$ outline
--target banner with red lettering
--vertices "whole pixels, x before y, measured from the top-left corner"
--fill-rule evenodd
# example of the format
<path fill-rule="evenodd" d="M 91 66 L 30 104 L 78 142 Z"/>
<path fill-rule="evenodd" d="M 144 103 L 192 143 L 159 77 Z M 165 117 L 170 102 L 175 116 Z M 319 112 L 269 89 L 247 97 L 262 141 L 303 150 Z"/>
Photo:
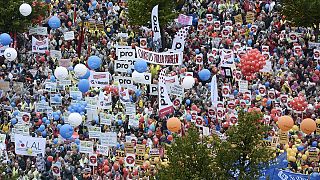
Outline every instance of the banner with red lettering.
<path fill-rule="evenodd" d="M 183 53 L 181 52 L 173 52 L 175 53 L 163 52 L 159 53 L 146 50 L 139 47 L 136 47 L 136 50 L 137 58 L 139 58 L 143 59 L 149 63 L 163 65 L 181 65 L 182 63 L 183 57 Z"/>

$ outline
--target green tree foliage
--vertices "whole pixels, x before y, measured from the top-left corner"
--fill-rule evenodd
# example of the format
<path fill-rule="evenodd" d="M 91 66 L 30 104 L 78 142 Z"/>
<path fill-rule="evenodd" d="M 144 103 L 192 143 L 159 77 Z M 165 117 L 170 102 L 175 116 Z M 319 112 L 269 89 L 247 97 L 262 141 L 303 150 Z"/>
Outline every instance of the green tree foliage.
<path fill-rule="evenodd" d="M 239 114 L 238 125 L 236 126 L 231 126 L 226 132 L 226 139 L 224 140 L 219 139 L 217 135 L 201 138 L 197 128 L 193 127 L 189 129 L 186 135 L 180 138 L 175 138 L 175 142 L 173 144 L 168 150 L 169 165 L 159 170 L 159 178 L 169 180 L 178 179 L 176 180 L 199 179 L 214 179 L 223 180 L 236 179 L 233 174 L 237 174 L 239 180 L 256 179 L 260 176 L 258 171 L 269 166 L 268 162 L 275 157 L 273 156 L 275 151 L 269 148 L 263 147 L 262 148 L 261 143 L 268 131 L 269 127 L 260 122 L 262 118 L 262 114 L 256 113 L 246 113 L 242 112 Z"/>
<path fill-rule="evenodd" d="M 315 28 L 316 32 L 316 36 L 318 36 L 319 32 L 320 14 L 319 8 L 320 4 L 320 0 L 282 0 L 280 1 L 282 8 L 282 12 L 281 13 L 286 16 L 288 20 L 289 20 L 296 26 L 311 27 Z"/>
<path fill-rule="evenodd" d="M 0 31 L 3 32 L 25 32 L 33 23 L 37 23 L 37 20 L 42 20 L 44 17 L 48 9 L 48 5 L 46 5 L 40 0 L 32 1 L 34 0 L 1 0 L 0 3 Z M 32 8 L 32 12 L 29 16 L 25 17 L 20 14 L 19 9 L 20 5 L 24 3 L 28 3 Z"/>
<path fill-rule="evenodd" d="M 176 18 L 177 14 L 175 11 L 176 4 L 176 0 L 128 0 L 128 15 L 129 23 L 132 25 L 146 26 L 149 24 L 150 26 L 151 16 L 151 12 L 154 6 L 159 5 L 159 22 L 161 27 L 164 27 L 175 18 Z"/>
<path fill-rule="evenodd" d="M 207 142 L 205 139 L 201 139 L 198 131 L 195 127 L 191 127 L 188 131 L 186 135 L 180 138 L 176 138 L 174 144 L 168 148 L 168 152 L 169 166 L 162 168 L 159 172 L 159 176 L 160 180 L 183 180 L 212 179 L 215 168 L 212 166 L 213 158 L 211 154 L 211 150 L 207 146 Z"/>
<path fill-rule="evenodd" d="M 217 179 L 232 179 L 234 173 L 238 175 L 238 179 L 242 180 L 249 179 L 257 179 L 259 176 L 259 171 L 261 168 L 268 167 L 268 161 L 274 158 L 274 150 L 261 146 L 261 141 L 266 135 L 269 129 L 269 127 L 260 122 L 262 118 L 262 114 L 254 112 L 250 113 L 240 112 L 237 126 L 232 126 L 226 131 L 227 139 L 226 141 L 220 141 L 214 142 L 213 147 L 213 152 L 215 155 L 214 164 L 220 169 L 216 172 L 217 174 Z"/>

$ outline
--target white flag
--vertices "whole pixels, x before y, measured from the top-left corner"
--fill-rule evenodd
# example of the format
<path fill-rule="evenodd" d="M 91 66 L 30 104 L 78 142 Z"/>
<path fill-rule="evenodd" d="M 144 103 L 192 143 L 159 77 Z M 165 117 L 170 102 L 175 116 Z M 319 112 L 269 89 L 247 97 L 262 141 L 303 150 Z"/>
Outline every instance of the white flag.
<path fill-rule="evenodd" d="M 159 23 L 158 14 L 158 5 L 157 5 L 153 8 L 151 16 L 152 30 L 154 34 L 153 37 L 153 41 L 158 41 L 160 45 L 161 48 L 161 36 Z"/>
<path fill-rule="evenodd" d="M 211 85 L 211 98 L 212 104 L 213 104 L 218 101 L 218 92 L 217 81 L 216 76 L 215 74 L 212 78 Z"/>
<path fill-rule="evenodd" d="M 179 30 L 176 34 L 173 40 L 172 46 L 172 50 L 179 52 L 183 52 L 185 43 L 185 40 L 187 36 L 189 28 L 189 25 L 188 27 L 184 27 L 180 29 Z"/>
<path fill-rule="evenodd" d="M 159 86 L 158 90 L 159 94 L 159 117 L 162 118 L 168 114 L 170 114 L 174 112 L 173 104 L 170 99 L 168 93 L 167 88 L 165 84 L 165 69 L 163 69 L 160 71 L 159 80 Z"/>

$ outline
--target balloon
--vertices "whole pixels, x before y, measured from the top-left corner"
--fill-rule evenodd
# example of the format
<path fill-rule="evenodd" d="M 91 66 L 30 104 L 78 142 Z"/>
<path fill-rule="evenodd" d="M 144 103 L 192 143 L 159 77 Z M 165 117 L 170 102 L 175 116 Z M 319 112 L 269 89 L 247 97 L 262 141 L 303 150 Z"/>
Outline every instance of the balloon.
<path fill-rule="evenodd" d="M 299 151 L 303 151 L 304 150 L 304 146 L 301 145 L 297 147 L 298 152 Z"/>
<path fill-rule="evenodd" d="M 113 7 L 113 3 L 111 1 L 108 3 L 108 7 Z"/>
<path fill-rule="evenodd" d="M 53 144 L 57 144 L 58 142 L 58 138 L 54 138 L 56 139 L 53 139 Z"/>
<path fill-rule="evenodd" d="M 82 79 L 88 79 L 90 76 L 90 70 L 88 69 L 85 75 L 81 77 L 78 78 Z"/>
<path fill-rule="evenodd" d="M 287 131 L 291 129 L 293 127 L 294 123 L 293 119 L 289 116 L 280 116 L 282 117 L 278 118 L 278 127 L 283 131 Z"/>
<path fill-rule="evenodd" d="M 67 78 L 68 76 L 68 70 L 64 67 L 60 66 L 56 68 L 54 72 L 55 77 L 59 80 L 63 80 Z"/>
<path fill-rule="evenodd" d="M 172 135 L 168 135 L 167 139 L 170 141 L 174 140 L 173 139 L 173 136 Z"/>
<path fill-rule="evenodd" d="M 82 116 L 78 113 L 72 113 L 68 116 L 68 120 L 71 126 L 77 127 L 78 126 L 82 123 Z"/>
<path fill-rule="evenodd" d="M 82 76 L 86 75 L 88 68 L 83 64 L 77 64 L 74 68 L 75 75 L 79 77 L 84 77 Z"/>
<path fill-rule="evenodd" d="M 306 119 L 305 119 L 301 122 L 300 127 L 300 128 L 304 133 L 309 134 L 310 134 L 316 130 L 316 122 L 313 120 L 309 118 Z"/>
<path fill-rule="evenodd" d="M 96 6 L 97 5 L 97 1 L 93 1 L 92 4 L 92 6 Z"/>
<path fill-rule="evenodd" d="M 49 19 L 48 23 L 49 25 L 52 29 L 56 29 L 60 27 L 61 26 L 61 22 L 59 18 L 57 16 L 53 16 Z"/>
<path fill-rule="evenodd" d="M 53 157 L 52 156 L 48 156 L 47 160 L 50 162 L 54 161 L 53 160 Z"/>
<path fill-rule="evenodd" d="M 181 128 L 181 123 L 179 119 L 175 117 L 173 117 L 167 120 L 167 126 L 168 130 L 172 131 L 170 132 L 175 132 L 177 133 Z"/>
<path fill-rule="evenodd" d="M 312 172 L 312 174 L 310 176 L 310 180 L 312 180 L 315 179 L 313 180 L 320 179 L 320 173 L 316 172 Z"/>
<path fill-rule="evenodd" d="M 32 11 L 32 7 L 28 4 L 26 3 L 24 3 L 20 5 L 19 9 L 20 13 L 24 16 L 29 16 L 30 15 Z"/>
<path fill-rule="evenodd" d="M 317 141 L 313 141 L 312 143 L 312 147 L 317 147 L 318 144 Z"/>
<path fill-rule="evenodd" d="M 204 69 L 202 70 L 198 73 L 200 80 L 205 81 L 209 80 L 211 75 L 211 73 L 208 69 Z"/>
<path fill-rule="evenodd" d="M 116 161 L 113 165 L 114 170 L 118 170 L 119 168 L 119 163 L 117 162 Z"/>
<path fill-rule="evenodd" d="M 66 139 L 71 138 L 73 134 L 73 130 L 72 126 L 68 124 L 65 124 L 60 127 L 60 131 L 59 131 L 61 136 Z"/>
<path fill-rule="evenodd" d="M 186 114 L 186 119 L 187 121 L 191 121 L 192 117 L 189 113 L 187 116 Z"/>
<path fill-rule="evenodd" d="M 44 139 L 47 135 L 47 132 L 46 131 L 42 131 L 41 134 Z"/>
<path fill-rule="evenodd" d="M 307 160 L 308 156 L 304 154 L 303 153 L 302 158 L 303 160 Z"/>
<path fill-rule="evenodd" d="M 5 48 L 4 55 L 4 56 L 7 60 L 12 61 L 16 59 L 17 57 L 17 51 L 13 48 L 7 48 L 6 50 Z"/>
<path fill-rule="evenodd" d="M 187 105 L 190 105 L 191 102 L 190 99 L 187 99 L 186 102 Z"/>
<path fill-rule="evenodd" d="M 134 70 L 140 73 L 142 73 L 146 72 L 147 68 L 147 65 L 146 61 L 145 61 L 141 59 L 141 60 L 136 61 L 134 64 Z"/>
<path fill-rule="evenodd" d="M 191 76 L 187 76 L 183 79 L 182 86 L 184 89 L 189 89 L 193 87 L 195 83 L 195 81 L 193 77 Z"/>
<path fill-rule="evenodd" d="M 198 50 L 197 48 L 195 51 L 196 54 L 199 54 L 200 52 L 199 48 Z"/>
<path fill-rule="evenodd" d="M 2 33 L 0 36 L 0 44 L 4 46 L 10 45 L 10 44 L 12 41 L 12 39 L 9 34 L 5 33 Z"/>
<path fill-rule="evenodd" d="M 88 60 L 88 67 L 91 69 L 99 69 L 102 63 L 101 57 L 100 59 L 98 56 L 90 56 Z"/>
<path fill-rule="evenodd" d="M 90 84 L 89 80 L 85 79 L 81 79 L 78 84 L 78 87 L 79 91 L 83 92 L 81 93 L 86 93 L 90 88 Z"/>
<path fill-rule="evenodd" d="M 11 125 L 15 125 L 17 123 L 17 119 L 16 118 L 12 118 L 11 121 Z"/>

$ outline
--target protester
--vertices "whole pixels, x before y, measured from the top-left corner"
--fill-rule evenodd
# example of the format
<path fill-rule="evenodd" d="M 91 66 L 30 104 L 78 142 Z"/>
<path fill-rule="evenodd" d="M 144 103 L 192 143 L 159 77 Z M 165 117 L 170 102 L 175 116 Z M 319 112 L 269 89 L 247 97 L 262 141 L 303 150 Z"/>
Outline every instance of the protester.
<path fill-rule="evenodd" d="M 289 115 L 293 118 L 295 126 L 289 131 L 288 140 L 282 139 L 274 144 L 279 153 L 287 152 L 289 164 L 287 168 L 294 172 L 308 174 L 319 171 L 319 128 L 312 134 L 307 134 L 299 129 L 300 122 L 309 117 L 319 126 L 320 92 L 319 80 L 320 76 L 320 45 L 315 38 L 315 33 L 311 28 L 294 27 L 279 12 L 279 4 L 273 0 L 253 1 L 249 0 L 181 1 L 177 9 L 181 14 L 166 30 L 161 39 L 153 40 L 157 35 L 148 27 L 138 27 L 129 25 L 127 17 L 128 6 L 126 1 L 78 1 L 75 8 L 73 2 L 58 1 L 49 1 L 50 15 L 40 25 L 48 29 L 45 33 L 28 31 L 18 37 L 19 43 L 12 43 L 8 46 L 15 48 L 18 53 L 18 58 L 11 60 L 3 55 L 7 45 L 1 45 L 0 68 L 1 89 L 0 142 L 2 162 L 0 166 L 3 178 L 32 179 L 132 179 L 153 177 L 156 173 L 158 164 L 167 164 L 165 148 L 173 139 L 172 132 L 182 137 L 190 125 L 190 121 L 203 129 L 209 128 L 209 135 L 216 133 L 223 135 L 227 128 L 237 123 L 237 113 L 242 108 L 246 109 L 259 108 L 264 114 L 264 122 L 272 127 L 269 138 L 281 136 L 277 122 L 280 117 Z M 172 58 L 164 62 L 142 58 L 141 52 Z M 182 123 L 175 133 L 167 120 L 177 116 Z M 265 62 L 252 63 L 258 55 Z M 313 152 L 317 152 L 312 162 L 309 157 Z"/>

